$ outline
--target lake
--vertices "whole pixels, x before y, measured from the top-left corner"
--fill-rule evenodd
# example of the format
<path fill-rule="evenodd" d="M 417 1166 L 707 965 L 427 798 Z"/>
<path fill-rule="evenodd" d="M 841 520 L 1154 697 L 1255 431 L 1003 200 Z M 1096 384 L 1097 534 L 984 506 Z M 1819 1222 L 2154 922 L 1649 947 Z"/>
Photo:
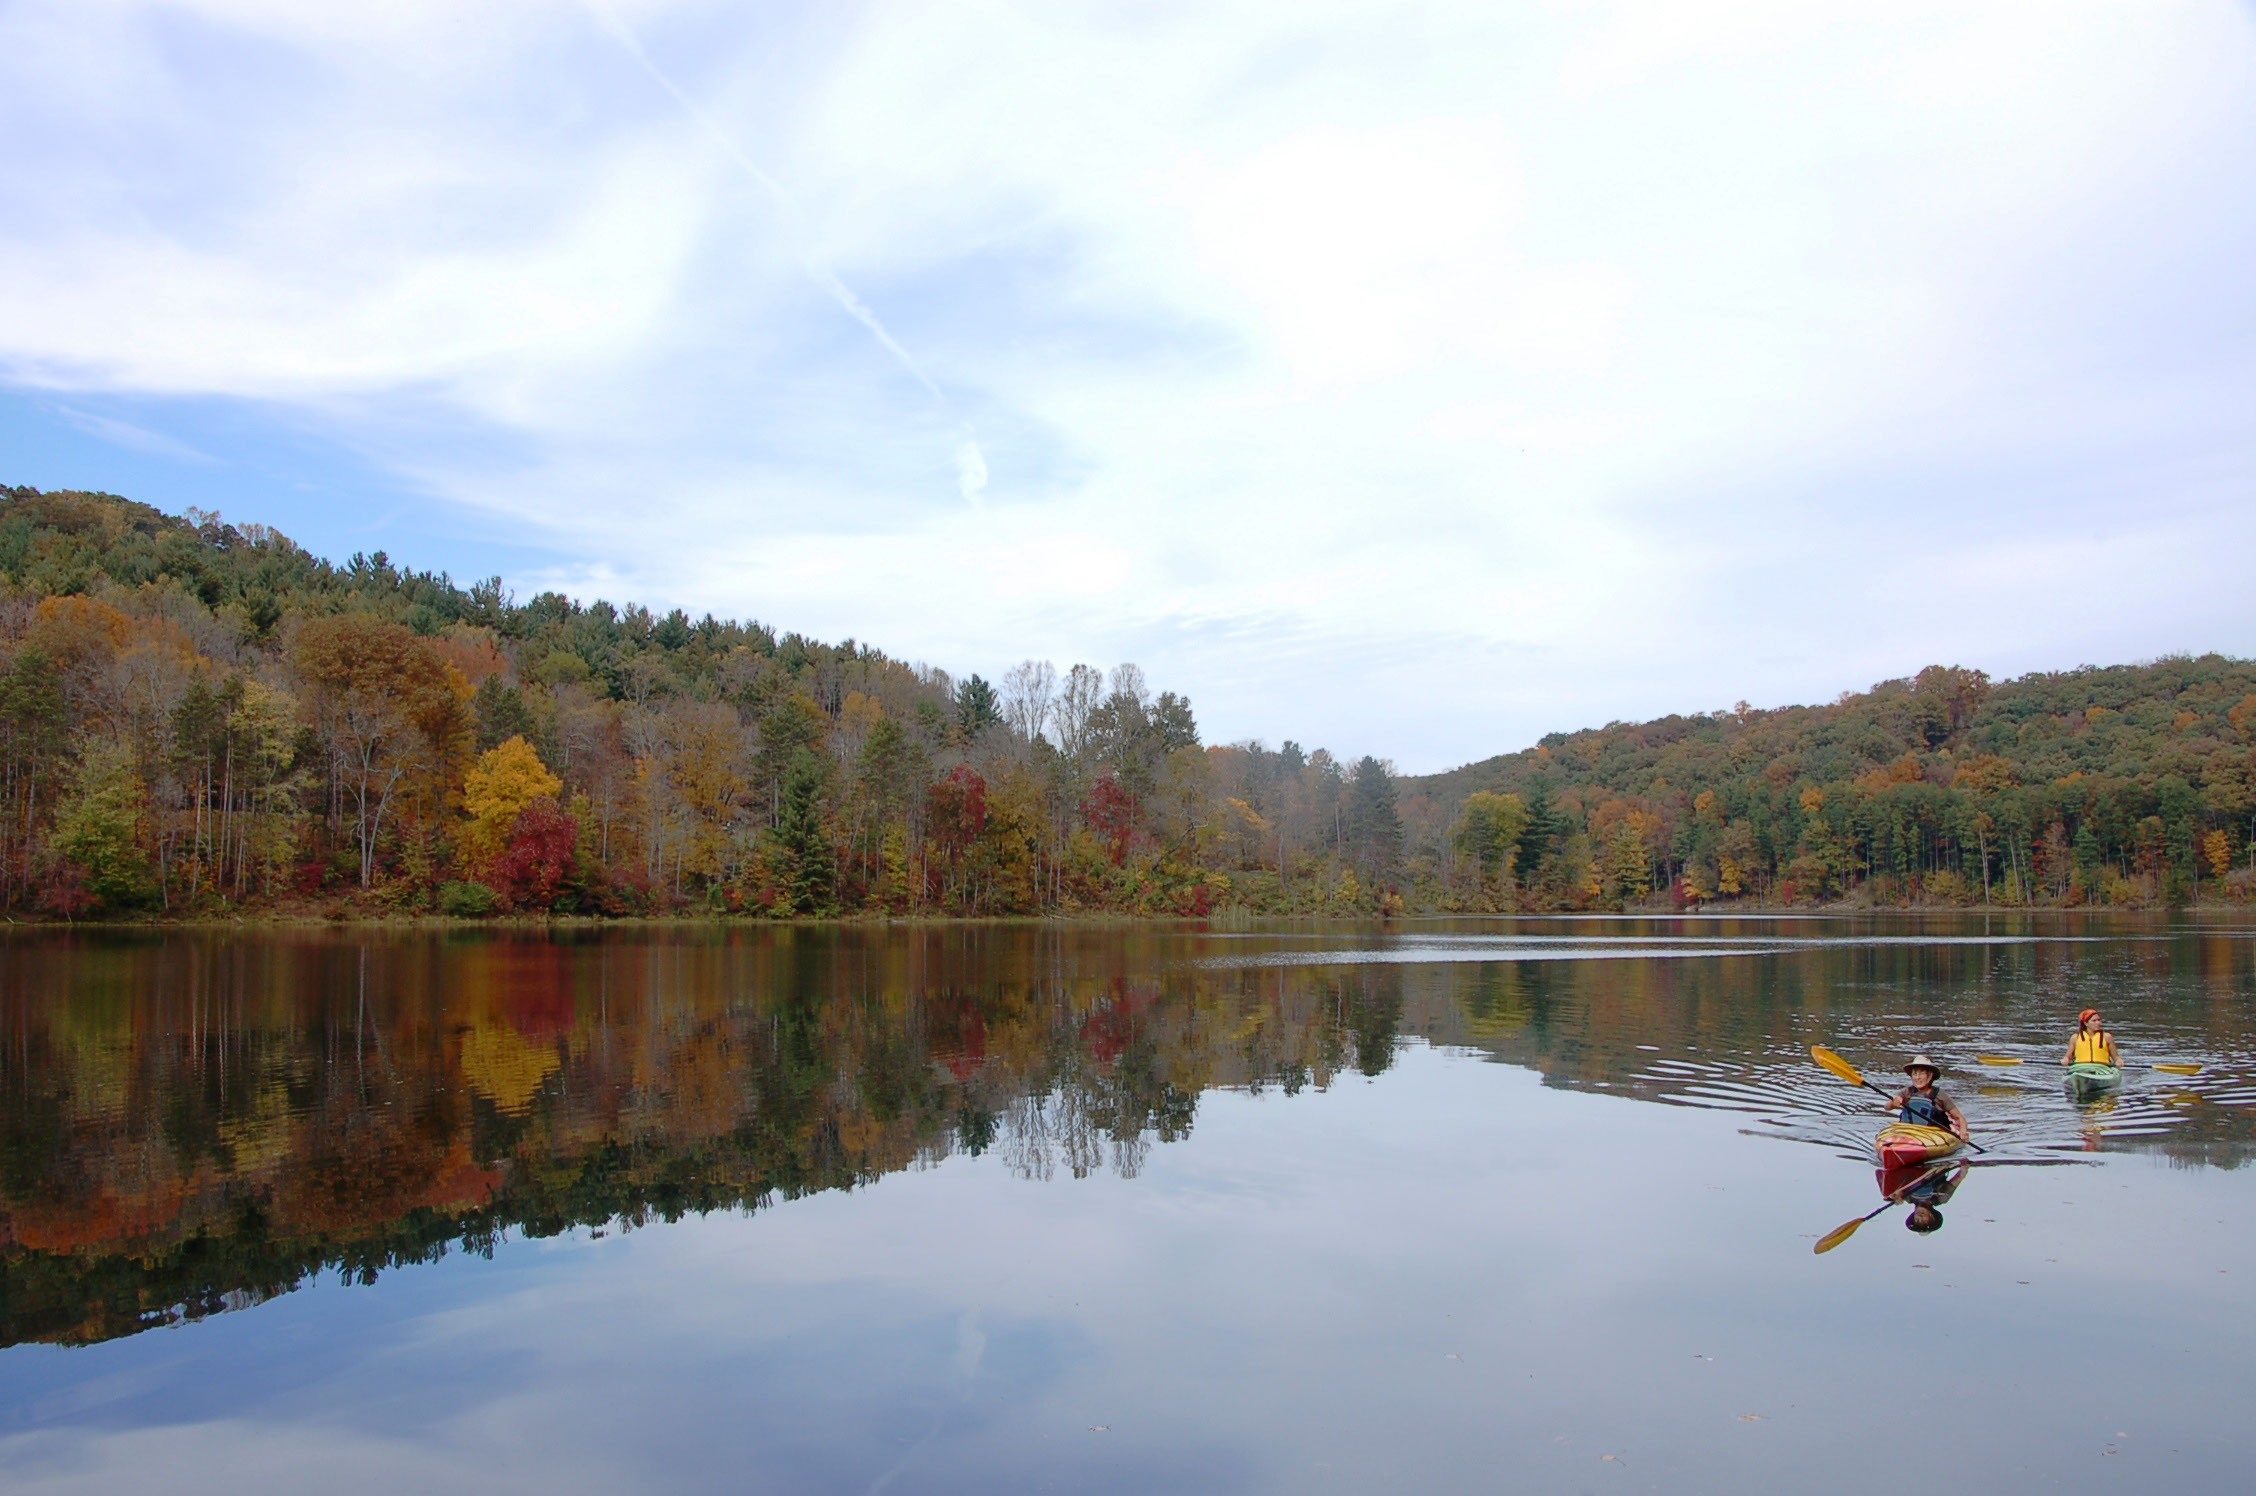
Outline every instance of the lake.
<path fill-rule="evenodd" d="M 2256 1278 L 2256 919 L 2177 917 L 1506 919 L 1274 926 L 649 927 L 593 931 L 20 931 L 0 944 L 0 1487 L 25 1492 L 437 1491 L 1118 1492 L 1853 1490 L 2239 1488 L 2256 1458 L 2247 1410 Z M 1936 1053 L 1986 1152 L 1889 1205 L 1869 1151 L 1879 1102 L 1813 1065 L 1810 1044 L 1827 1044 L 1892 1089 L 1911 1050 Z M 2132 1068 L 2118 1092 L 2072 1098 L 2056 1060 L 2082 1005 L 2102 1005 L 2130 1060 L 2200 1064 L 2192 1078 Z"/>

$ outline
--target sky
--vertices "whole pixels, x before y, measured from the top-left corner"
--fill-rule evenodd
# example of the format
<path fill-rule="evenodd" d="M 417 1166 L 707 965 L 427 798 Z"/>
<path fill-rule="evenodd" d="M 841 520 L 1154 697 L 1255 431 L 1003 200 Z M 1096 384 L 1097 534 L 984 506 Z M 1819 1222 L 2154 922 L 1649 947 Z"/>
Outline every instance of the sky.
<path fill-rule="evenodd" d="M 1476 3 L 795 4 L 0 0 L 0 482 L 104 490 L 274 526 L 323 555 L 369 551 L 464 578 L 741 617 L 994 679 L 1022 658 L 1141 664 L 1154 685 L 1190 695 L 1208 741 L 1290 739 L 1433 771 L 1604 721 L 1828 698 L 1940 662 L 2017 674 L 2256 644 L 2256 5 L 2218 0 L 1897 5 Z"/>

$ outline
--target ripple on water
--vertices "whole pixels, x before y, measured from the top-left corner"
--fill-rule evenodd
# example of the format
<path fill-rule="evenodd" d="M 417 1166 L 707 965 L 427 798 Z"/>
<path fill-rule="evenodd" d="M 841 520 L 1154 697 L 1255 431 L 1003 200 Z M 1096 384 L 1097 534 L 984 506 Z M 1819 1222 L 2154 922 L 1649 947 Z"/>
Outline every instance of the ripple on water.
<path fill-rule="evenodd" d="M 1944 1087 L 1968 1115 L 1987 1163 L 2055 1161 L 2064 1153 L 2086 1154 L 2108 1144 L 2161 1138 L 2197 1119 L 2203 1108 L 2256 1105 L 2256 1088 L 2239 1076 L 2208 1070 L 2192 1078 L 2133 1072 L 2121 1086 L 2097 1098 L 2083 1099 L 2068 1091 L 2053 1055 L 2042 1065 L 2025 1053 L 2023 1066 L 1960 1070 Z M 1655 1057 L 1637 1069 L 1633 1083 L 1639 1093 L 1666 1104 L 1763 1115 L 1762 1134 L 1834 1148 L 1851 1157 L 1870 1158 L 1873 1135 L 1885 1121 L 1876 1096 L 1852 1090 L 1817 1068 L 1799 1050 L 1742 1057 Z M 1934 1047 L 1956 1052 L 2003 1054 L 2007 1046 L 1946 1034 Z M 1894 1077 L 1874 1073 L 1875 1084 L 1890 1085 Z"/>

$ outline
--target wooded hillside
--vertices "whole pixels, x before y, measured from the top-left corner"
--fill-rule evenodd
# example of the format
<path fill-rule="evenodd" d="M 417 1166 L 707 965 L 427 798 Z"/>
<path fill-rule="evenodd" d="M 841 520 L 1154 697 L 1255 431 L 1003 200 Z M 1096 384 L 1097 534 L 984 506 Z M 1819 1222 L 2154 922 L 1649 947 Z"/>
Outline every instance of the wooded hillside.
<path fill-rule="evenodd" d="M 1854 898 L 1880 903 L 2143 903 L 2251 895 L 2256 796 L 2256 662 L 2211 655 L 2034 675 L 1996 685 L 1981 671 L 1939 665 L 1822 706 L 1722 712 L 1546 736 L 1535 748 L 1403 784 L 1414 835 L 1479 858 L 1525 902 L 1576 904 L 1671 897 L 1675 902 L 1754 899 L 1785 903 Z"/>
<path fill-rule="evenodd" d="M 1230 902 L 1268 909 L 1376 909 L 1402 868 L 1390 774 L 1373 759 L 1347 770 L 1320 752 L 1202 747 L 1190 702 L 1147 686 L 1139 669 L 1023 663 L 999 685 L 908 664 L 852 640 L 831 645 L 767 627 L 542 594 L 518 603 L 494 577 L 463 588 L 443 574 L 400 569 L 382 552 L 333 566 L 270 530 L 192 511 L 180 519 L 112 495 L 0 491 L 0 905 L 56 915 L 218 912 L 253 904 L 340 913 L 501 911 L 989 914 L 1081 909 L 1198 914 Z"/>
<path fill-rule="evenodd" d="M 1189 700 L 1148 686 L 1138 668 L 1023 662 L 997 684 L 752 624 L 542 594 L 520 603 L 493 577 L 467 586 L 372 555 L 333 565 L 270 530 L 192 511 L 179 518 L 115 496 L 0 488 L 0 907 L 47 916 L 223 913 L 250 907 L 330 914 L 451 913 L 1003 914 L 1087 910 L 1179 915 L 1647 907 L 1717 902 L 2153 903 L 2256 892 L 2256 665 L 2215 655 L 1991 682 L 1980 671 L 1938 666 L 1825 706 L 1730 712 L 1552 735 L 1527 751 L 1399 783 L 1385 762 L 1259 744 L 1203 745 Z"/>

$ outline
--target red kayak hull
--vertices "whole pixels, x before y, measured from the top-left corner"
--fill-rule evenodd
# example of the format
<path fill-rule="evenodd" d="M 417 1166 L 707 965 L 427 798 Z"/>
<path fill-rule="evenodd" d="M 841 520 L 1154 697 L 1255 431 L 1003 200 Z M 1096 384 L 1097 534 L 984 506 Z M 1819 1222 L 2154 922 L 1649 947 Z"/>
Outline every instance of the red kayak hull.
<path fill-rule="evenodd" d="M 1956 1135 L 1947 1130 L 1905 1123 L 1896 1123 L 1881 1130 L 1875 1144 L 1883 1167 L 1890 1170 L 1915 1167 L 1956 1153 L 1963 1145 Z"/>

